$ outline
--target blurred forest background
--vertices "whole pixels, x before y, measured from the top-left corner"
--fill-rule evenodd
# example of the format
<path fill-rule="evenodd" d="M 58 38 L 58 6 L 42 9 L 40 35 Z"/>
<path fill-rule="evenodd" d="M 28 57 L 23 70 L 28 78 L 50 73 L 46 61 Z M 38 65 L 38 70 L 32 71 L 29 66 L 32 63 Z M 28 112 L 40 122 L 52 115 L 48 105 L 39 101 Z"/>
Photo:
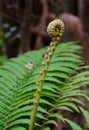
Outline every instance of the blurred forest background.
<path fill-rule="evenodd" d="M 46 30 L 49 22 L 54 19 L 59 18 L 63 20 L 65 24 L 65 33 L 62 42 L 72 41 L 76 41 L 81 45 L 84 47 L 83 54 L 83 56 L 85 60 L 85 64 L 89 64 L 89 0 L 0 0 L 0 65 L 4 63 L 8 58 L 15 57 L 30 50 L 39 49 L 50 44 L 51 39 L 49 37 Z M 65 113 L 65 116 L 69 116 L 71 118 L 76 122 L 82 126 L 83 124 L 84 126 L 84 119 L 83 119 L 81 114 L 80 113 L 79 117 L 77 113 L 73 113 L 73 115 L 68 114 L 70 113 Z M 54 128 L 54 130 L 69 130 L 69 127 L 62 124 L 60 125 L 61 121 L 57 121 L 59 122 L 59 128 Z"/>
<path fill-rule="evenodd" d="M 60 18 L 64 21 L 66 29 L 63 41 L 78 41 L 78 43 L 84 46 L 84 54 L 83 54 L 87 65 L 88 63 L 89 65 L 89 35 L 89 12 L 89 0 L 0 0 L 0 62 L 1 64 L 4 60 L 5 62 L 6 57 L 9 58 L 18 56 L 18 55 L 33 49 L 39 49 L 50 44 L 50 39 L 46 31 L 47 26 L 50 21 L 56 18 Z"/>

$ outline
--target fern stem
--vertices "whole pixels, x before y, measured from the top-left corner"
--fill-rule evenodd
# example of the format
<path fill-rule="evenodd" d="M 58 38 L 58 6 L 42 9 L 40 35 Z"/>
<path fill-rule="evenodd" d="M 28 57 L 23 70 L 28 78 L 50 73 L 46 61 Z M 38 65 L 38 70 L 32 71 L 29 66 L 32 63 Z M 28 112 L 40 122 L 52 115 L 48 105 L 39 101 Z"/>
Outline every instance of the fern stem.
<path fill-rule="evenodd" d="M 52 39 L 52 43 L 51 41 L 50 46 L 48 49 L 47 55 L 45 55 L 45 62 L 42 63 L 43 67 L 44 66 L 42 71 L 40 73 L 40 80 L 36 83 L 38 87 L 38 88 L 34 96 L 34 101 L 32 111 L 31 119 L 29 127 L 29 130 L 34 130 L 34 126 L 37 112 L 39 103 L 42 90 L 46 75 L 47 71 L 48 68 L 53 54 L 58 44 L 58 43 L 63 35 L 64 29 L 64 24 L 61 20 L 57 19 L 55 20 L 54 20 L 51 22 L 49 24 L 47 28 L 47 31 L 49 35 Z"/>

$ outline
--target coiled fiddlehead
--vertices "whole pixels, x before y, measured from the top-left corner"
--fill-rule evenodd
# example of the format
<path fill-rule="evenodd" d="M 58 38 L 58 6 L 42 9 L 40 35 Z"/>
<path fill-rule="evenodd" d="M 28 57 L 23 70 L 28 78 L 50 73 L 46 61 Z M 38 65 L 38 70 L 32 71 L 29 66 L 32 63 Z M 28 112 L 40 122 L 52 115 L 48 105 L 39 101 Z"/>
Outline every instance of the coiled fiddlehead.
<path fill-rule="evenodd" d="M 64 25 L 63 21 L 62 21 L 58 19 L 55 20 L 51 21 L 53 22 L 50 22 L 47 28 L 48 35 L 52 38 L 53 41 L 59 41 L 61 38 L 63 34 L 64 30 Z"/>
<path fill-rule="evenodd" d="M 49 35 L 52 39 L 52 42 L 51 42 L 49 47 L 47 51 L 47 55 L 45 55 L 45 61 L 41 64 L 44 66 L 41 72 L 40 73 L 40 80 L 35 84 L 39 87 L 38 88 L 34 96 L 35 100 L 34 101 L 32 112 L 31 119 L 30 123 L 29 130 L 34 130 L 34 127 L 36 115 L 40 99 L 40 97 L 43 86 L 46 75 L 47 70 L 53 54 L 60 40 L 63 35 L 64 29 L 64 24 L 61 20 L 57 19 L 55 20 L 54 20 L 51 22 L 49 24 L 47 28 L 47 31 Z"/>

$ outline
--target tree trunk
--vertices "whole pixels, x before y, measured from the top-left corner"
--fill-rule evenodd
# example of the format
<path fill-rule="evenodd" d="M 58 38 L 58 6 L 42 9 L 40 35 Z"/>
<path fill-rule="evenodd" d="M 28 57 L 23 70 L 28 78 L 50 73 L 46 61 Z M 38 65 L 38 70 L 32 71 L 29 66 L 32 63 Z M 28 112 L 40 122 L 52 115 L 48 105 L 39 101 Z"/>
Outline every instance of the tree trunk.
<path fill-rule="evenodd" d="M 3 33 L 2 23 L 3 19 L 2 21 L 3 17 L 2 8 L 2 0 L 0 0 L 0 53 L 3 53 L 3 49 L 4 45 L 3 47 L 4 44 Z"/>
<path fill-rule="evenodd" d="M 3 18 L 2 13 L 2 0 L 0 0 L 0 33 L 1 35 L 2 27 L 2 16 Z M 1 38 L 1 37 L 0 36 L 0 38 Z"/>
<path fill-rule="evenodd" d="M 86 1 L 82 0 L 78 0 L 78 15 L 82 20 L 84 13 L 84 2 Z"/>
<path fill-rule="evenodd" d="M 21 33 L 22 39 L 21 37 L 21 42 L 19 48 L 19 54 L 21 54 L 29 50 L 30 48 L 30 19 L 31 21 L 30 17 L 31 19 L 31 14 L 32 0 L 25 0 L 25 11 L 24 9 L 23 19 L 20 31 Z"/>

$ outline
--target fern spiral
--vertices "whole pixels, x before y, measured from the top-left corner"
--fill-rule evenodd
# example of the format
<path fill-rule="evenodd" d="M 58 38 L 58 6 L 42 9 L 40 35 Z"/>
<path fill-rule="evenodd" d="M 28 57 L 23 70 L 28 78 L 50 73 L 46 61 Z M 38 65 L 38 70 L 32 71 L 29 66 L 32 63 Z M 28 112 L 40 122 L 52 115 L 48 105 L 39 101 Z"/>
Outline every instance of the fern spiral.
<path fill-rule="evenodd" d="M 63 35 L 64 29 L 64 24 L 61 20 L 57 19 L 55 20 L 54 20 L 51 22 L 49 24 L 47 28 L 47 31 L 49 35 L 52 39 L 52 43 L 51 41 L 50 46 L 48 49 L 47 55 L 45 57 L 45 61 L 41 64 L 44 66 L 41 72 L 40 73 L 40 78 L 38 82 L 36 83 L 38 87 L 38 88 L 34 96 L 34 100 L 35 99 L 33 104 L 33 108 L 31 118 L 29 129 L 30 130 L 34 130 L 34 127 L 36 115 L 40 99 L 41 93 L 43 86 L 46 74 L 49 64 L 51 60 L 51 58 L 58 44 L 58 43 Z"/>
<path fill-rule="evenodd" d="M 49 35 L 52 39 L 54 41 L 59 41 L 63 34 L 64 30 L 64 25 L 63 21 L 62 21 L 58 19 L 55 20 L 51 21 L 53 22 L 50 22 L 47 28 L 47 31 Z"/>

